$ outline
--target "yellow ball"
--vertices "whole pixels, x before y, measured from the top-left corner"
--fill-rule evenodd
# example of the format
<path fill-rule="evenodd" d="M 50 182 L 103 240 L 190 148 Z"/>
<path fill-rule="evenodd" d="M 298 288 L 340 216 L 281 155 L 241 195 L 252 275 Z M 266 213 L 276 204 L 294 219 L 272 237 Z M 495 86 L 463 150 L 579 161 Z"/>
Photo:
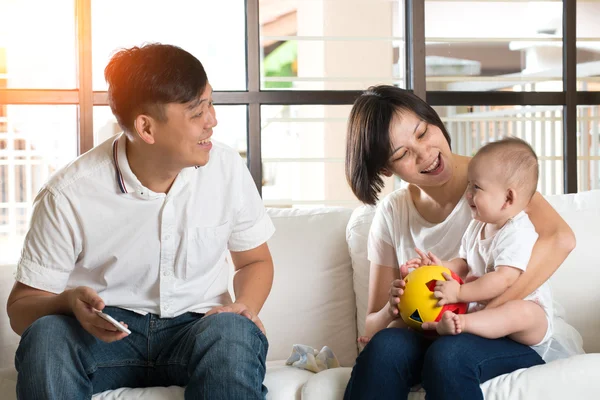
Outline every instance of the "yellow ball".
<path fill-rule="evenodd" d="M 442 266 L 424 266 L 414 270 L 407 275 L 404 280 L 406 284 L 404 292 L 400 297 L 399 309 L 402 319 L 409 327 L 420 330 L 423 322 L 430 322 L 439 321 L 443 312 L 448 310 L 460 314 L 466 313 L 467 308 L 467 304 L 463 303 L 450 304 L 443 306 L 437 306 L 439 299 L 435 298 L 433 291 L 437 280 L 446 280 L 441 273 L 446 272 L 462 284 L 460 278 L 449 269 Z"/>

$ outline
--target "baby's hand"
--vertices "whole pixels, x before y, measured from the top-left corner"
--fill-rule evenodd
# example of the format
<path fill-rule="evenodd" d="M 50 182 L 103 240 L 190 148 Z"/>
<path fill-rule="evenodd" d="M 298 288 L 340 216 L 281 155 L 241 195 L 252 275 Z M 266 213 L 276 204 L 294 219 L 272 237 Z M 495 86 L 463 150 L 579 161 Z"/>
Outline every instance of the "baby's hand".
<path fill-rule="evenodd" d="M 447 304 L 450 304 L 459 302 L 460 284 L 455 280 L 447 273 L 444 272 L 443 275 L 446 280 L 442 281 L 440 280 L 436 281 L 436 285 L 434 291 L 434 296 L 439 299 L 438 306 L 443 306 Z"/>

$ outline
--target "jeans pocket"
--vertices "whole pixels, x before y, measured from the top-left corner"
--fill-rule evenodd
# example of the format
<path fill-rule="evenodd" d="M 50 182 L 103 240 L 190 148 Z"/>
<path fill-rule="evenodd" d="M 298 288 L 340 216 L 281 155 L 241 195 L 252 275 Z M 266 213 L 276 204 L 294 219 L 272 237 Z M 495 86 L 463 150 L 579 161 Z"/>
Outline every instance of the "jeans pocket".
<path fill-rule="evenodd" d="M 219 261 L 223 258 L 227 248 L 228 241 L 230 234 L 230 222 L 225 222 L 217 226 L 201 227 L 195 227 L 188 229 L 187 250 L 187 255 L 185 269 L 182 279 L 190 279 L 194 277 L 203 275 L 215 267 Z"/>

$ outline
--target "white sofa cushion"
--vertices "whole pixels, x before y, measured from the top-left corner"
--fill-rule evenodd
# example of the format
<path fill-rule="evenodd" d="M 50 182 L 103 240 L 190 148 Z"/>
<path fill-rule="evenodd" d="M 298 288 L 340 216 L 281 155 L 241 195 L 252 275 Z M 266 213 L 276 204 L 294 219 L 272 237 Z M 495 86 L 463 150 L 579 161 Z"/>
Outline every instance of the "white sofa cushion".
<path fill-rule="evenodd" d="M 356 307 L 352 281 L 352 267 L 345 236 L 345 231 L 351 212 L 348 208 L 318 208 L 314 209 L 269 209 L 268 213 L 277 230 L 268 243 L 273 257 L 275 273 L 273 287 L 260 315 L 266 329 L 269 342 L 268 360 L 286 360 L 291 353 L 293 344 L 305 344 L 319 350 L 326 345 L 332 349 L 343 367 L 353 365 L 357 354 Z"/>
<path fill-rule="evenodd" d="M 524 369 L 520 369 L 509 374 L 499 376 L 482 384 L 481 387 L 486 400 L 528 400 L 533 398 L 546 400 L 581 399 L 598 399 L 598 369 L 600 365 L 600 354 L 583 354 L 560 360 L 553 361 L 547 364 Z"/>
<path fill-rule="evenodd" d="M 364 205 L 359 207 L 354 210 L 347 225 L 346 234 L 346 238 L 351 259 L 353 272 L 353 282 L 357 308 L 357 321 L 358 335 L 363 337 L 365 328 L 366 312 L 368 301 L 368 290 L 370 266 L 367 256 L 367 243 L 370 227 L 375 214 L 376 207 Z"/>
<path fill-rule="evenodd" d="M 550 203 L 561 215 L 575 233 L 577 244 L 575 249 L 550 280 L 552 287 L 554 299 L 564 308 L 563 318 L 577 329 L 583 339 L 583 346 L 586 352 L 600 352 L 600 320 L 598 308 L 600 307 L 600 292 L 597 287 L 600 280 L 600 253 L 596 252 L 600 236 L 600 190 L 594 190 L 575 194 L 551 196 L 546 197 Z"/>
<path fill-rule="evenodd" d="M 267 400 L 301 400 L 301 391 L 306 381 L 314 375 L 312 372 L 286 366 L 284 361 L 267 363 L 267 371 L 264 384 L 268 389 Z M 93 400 L 175 400 L 184 399 L 184 388 L 176 386 L 168 387 L 130 388 L 123 388 L 102 392 L 93 396 Z M 0 370 L 0 398 L 4 400 L 16 400 L 16 371 L 12 368 Z"/>

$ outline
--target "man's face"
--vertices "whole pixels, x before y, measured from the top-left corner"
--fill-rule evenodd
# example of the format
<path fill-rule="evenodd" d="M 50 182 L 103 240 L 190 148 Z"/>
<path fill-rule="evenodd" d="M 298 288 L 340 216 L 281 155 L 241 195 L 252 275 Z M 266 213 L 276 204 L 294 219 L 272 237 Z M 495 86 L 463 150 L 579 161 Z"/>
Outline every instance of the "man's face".
<path fill-rule="evenodd" d="M 202 166 L 207 164 L 209 160 L 209 154 L 212 147 L 211 138 L 213 130 L 217 123 L 212 97 L 212 86 L 208 84 L 200 97 L 188 103 L 183 104 L 173 103 L 167 104 L 164 109 L 166 118 L 164 123 L 158 123 L 155 140 L 165 158 L 165 162 L 177 168 L 184 168 L 194 166 Z"/>

